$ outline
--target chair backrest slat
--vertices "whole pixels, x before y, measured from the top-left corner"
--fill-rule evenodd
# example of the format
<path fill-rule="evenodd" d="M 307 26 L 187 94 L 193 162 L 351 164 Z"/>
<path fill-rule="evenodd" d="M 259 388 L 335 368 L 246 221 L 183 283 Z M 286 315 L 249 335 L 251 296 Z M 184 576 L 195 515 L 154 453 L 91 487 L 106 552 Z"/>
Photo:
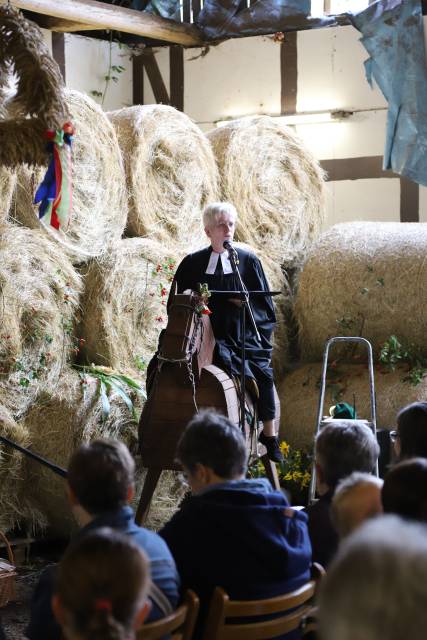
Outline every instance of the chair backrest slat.
<path fill-rule="evenodd" d="M 288 613 L 284 616 L 281 616 L 272 620 L 236 625 L 235 624 L 225 625 L 219 637 L 222 640 L 255 640 L 272 639 L 295 630 L 300 626 L 301 619 L 311 611 L 311 605 L 306 605 L 294 613 Z"/>
<path fill-rule="evenodd" d="M 298 629 L 303 621 L 313 613 L 313 600 L 318 583 L 325 573 L 321 565 L 312 565 L 312 580 L 291 592 L 265 600 L 247 601 L 232 601 L 224 590 L 218 586 L 214 592 L 204 630 L 203 640 L 264 640 L 274 638 Z M 267 616 L 266 620 L 259 620 L 259 616 Z M 235 620 L 240 617 L 244 620 Z"/>
<path fill-rule="evenodd" d="M 226 606 L 226 618 L 231 618 L 236 617 L 265 615 L 288 611 L 293 608 L 301 606 L 314 595 L 316 584 L 314 581 L 310 581 L 291 593 L 266 600 L 244 601 L 229 601 Z"/>
<path fill-rule="evenodd" d="M 137 634 L 137 640 L 157 640 L 171 634 L 175 640 L 190 640 L 192 636 L 199 608 L 199 601 L 195 593 L 188 589 L 184 597 L 184 603 L 173 613 L 157 621 L 143 625 Z"/>

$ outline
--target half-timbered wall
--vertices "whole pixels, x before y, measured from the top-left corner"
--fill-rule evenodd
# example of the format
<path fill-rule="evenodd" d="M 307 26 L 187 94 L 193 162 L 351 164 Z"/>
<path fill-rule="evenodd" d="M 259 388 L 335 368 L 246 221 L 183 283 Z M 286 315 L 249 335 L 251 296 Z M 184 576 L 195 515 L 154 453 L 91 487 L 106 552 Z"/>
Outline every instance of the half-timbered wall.
<path fill-rule="evenodd" d="M 168 102 L 182 109 L 206 131 L 215 126 L 218 121 L 258 113 L 274 115 L 335 110 L 351 111 L 353 115 L 339 122 L 297 125 L 297 131 L 328 172 L 327 226 L 341 221 L 362 220 L 427 222 L 427 189 L 381 169 L 385 135 L 386 103 L 379 90 L 370 88 L 364 76 L 363 62 L 368 56 L 359 41 L 359 34 L 352 26 L 334 28 L 304 31 L 285 35 L 284 43 L 267 36 L 230 40 L 216 46 L 183 50 L 177 46 L 146 50 L 142 57 L 131 60 L 128 51 L 112 44 L 113 64 L 125 67 L 125 71 L 117 75 L 117 82 L 110 82 L 103 107 L 109 110 L 136 103 Z M 54 55 L 60 63 L 62 54 L 67 86 L 88 92 L 102 91 L 109 64 L 109 43 L 72 35 L 53 34 L 52 43 Z"/>

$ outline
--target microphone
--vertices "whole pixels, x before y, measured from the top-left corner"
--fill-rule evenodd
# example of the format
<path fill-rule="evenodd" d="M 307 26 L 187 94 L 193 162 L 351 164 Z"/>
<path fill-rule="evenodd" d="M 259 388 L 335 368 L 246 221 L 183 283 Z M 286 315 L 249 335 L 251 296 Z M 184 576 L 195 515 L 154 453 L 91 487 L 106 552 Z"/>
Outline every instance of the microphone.
<path fill-rule="evenodd" d="M 223 241 L 223 246 L 228 252 L 230 260 L 234 260 L 237 264 L 239 263 L 238 254 L 236 250 L 231 242 L 227 240 Z"/>

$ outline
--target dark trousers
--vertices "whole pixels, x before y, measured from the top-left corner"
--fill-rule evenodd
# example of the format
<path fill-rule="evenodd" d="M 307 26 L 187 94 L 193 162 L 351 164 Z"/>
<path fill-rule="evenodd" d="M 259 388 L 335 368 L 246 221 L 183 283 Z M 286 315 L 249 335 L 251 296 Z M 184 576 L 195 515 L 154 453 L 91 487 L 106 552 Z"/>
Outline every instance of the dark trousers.
<path fill-rule="evenodd" d="M 258 416 L 261 421 L 271 420 L 275 418 L 276 409 L 275 404 L 273 371 L 271 367 L 262 367 L 251 361 L 249 366 L 258 387 L 259 392 L 258 407 Z"/>

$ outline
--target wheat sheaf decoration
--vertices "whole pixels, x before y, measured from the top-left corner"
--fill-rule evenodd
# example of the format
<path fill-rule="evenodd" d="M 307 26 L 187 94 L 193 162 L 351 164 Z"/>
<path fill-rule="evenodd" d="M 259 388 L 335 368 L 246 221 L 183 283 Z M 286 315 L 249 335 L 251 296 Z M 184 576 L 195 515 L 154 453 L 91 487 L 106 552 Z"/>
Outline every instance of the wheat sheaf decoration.
<path fill-rule="evenodd" d="M 61 130 L 69 116 L 63 91 L 63 82 L 59 67 L 53 59 L 37 25 L 25 19 L 21 12 L 9 5 L 0 5 L 0 165 L 15 167 L 23 163 L 31 165 L 46 165 L 49 159 L 46 137 L 46 130 Z M 12 76 L 16 77 L 16 94 L 10 97 L 9 83 Z"/>

